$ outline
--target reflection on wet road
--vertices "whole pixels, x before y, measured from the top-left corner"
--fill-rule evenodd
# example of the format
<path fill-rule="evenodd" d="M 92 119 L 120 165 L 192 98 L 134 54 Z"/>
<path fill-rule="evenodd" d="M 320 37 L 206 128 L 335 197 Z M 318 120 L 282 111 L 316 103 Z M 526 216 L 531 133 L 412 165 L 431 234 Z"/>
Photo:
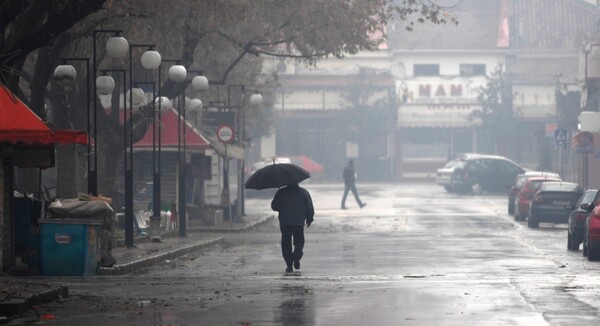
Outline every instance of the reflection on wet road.
<path fill-rule="evenodd" d="M 124 292 L 130 298 L 155 298 L 151 306 L 134 309 L 141 314 L 114 313 L 111 322 L 132 321 L 154 324 L 255 325 L 396 325 L 400 324 L 423 325 L 537 325 L 556 324 L 596 325 L 600 323 L 598 292 L 600 288 L 600 265 L 588 262 L 580 254 L 566 251 L 566 230 L 564 225 L 544 225 L 538 230 L 531 230 L 506 215 L 506 196 L 463 196 L 451 194 L 432 184 L 383 184 L 361 185 L 361 197 L 370 204 L 365 208 L 351 207 L 343 211 L 338 208 L 342 190 L 336 185 L 310 185 L 306 187 L 311 191 L 316 209 L 315 223 L 306 231 L 306 246 L 300 276 L 284 276 L 284 266 L 279 247 L 279 233 L 276 221 L 249 233 L 227 235 L 226 245 L 159 265 L 139 275 L 122 278 L 104 278 L 99 281 L 122 287 L 122 294 L 108 289 L 95 293 L 99 297 L 105 295 L 123 303 Z M 246 210 L 250 214 L 268 211 L 270 199 L 248 199 Z M 76 296 L 91 288 L 79 283 L 74 289 Z M 74 314 L 70 321 L 87 320 Z"/>

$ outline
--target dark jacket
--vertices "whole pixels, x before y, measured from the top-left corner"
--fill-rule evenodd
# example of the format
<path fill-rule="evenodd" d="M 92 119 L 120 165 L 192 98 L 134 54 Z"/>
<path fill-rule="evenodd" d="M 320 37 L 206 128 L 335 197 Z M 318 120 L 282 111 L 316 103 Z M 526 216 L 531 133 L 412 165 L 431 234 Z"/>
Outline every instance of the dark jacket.
<path fill-rule="evenodd" d="M 289 185 L 277 191 L 271 204 L 272 210 L 279 212 L 279 221 L 281 225 L 296 225 L 301 226 L 305 224 L 305 220 L 308 225 L 313 222 L 314 210 L 311 196 L 307 190 L 296 185 Z"/>
<path fill-rule="evenodd" d="M 355 184 L 355 173 L 354 169 L 352 165 L 347 165 L 349 166 L 346 166 L 343 172 L 343 177 L 345 186 L 351 186 Z"/>

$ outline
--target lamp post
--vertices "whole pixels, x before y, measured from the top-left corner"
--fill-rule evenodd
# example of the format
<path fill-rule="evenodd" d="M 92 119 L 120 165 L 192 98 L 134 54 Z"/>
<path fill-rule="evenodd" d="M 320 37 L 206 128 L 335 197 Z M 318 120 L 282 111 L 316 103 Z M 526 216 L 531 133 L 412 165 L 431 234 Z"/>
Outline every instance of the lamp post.
<path fill-rule="evenodd" d="M 123 102 L 126 108 L 126 69 L 104 69 L 99 71 L 103 74 L 96 78 L 95 85 L 96 83 L 96 95 L 109 95 L 114 91 L 115 85 L 114 79 L 107 73 L 122 73 Z M 124 148 L 124 165 L 126 160 L 126 149 L 125 147 L 127 142 L 126 125 L 126 111 L 124 108 L 123 117 L 123 126 L 124 134 L 123 132 L 124 140 L 123 138 Z"/>
<path fill-rule="evenodd" d="M 237 142 L 239 147 L 244 148 L 244 140 L 245 118 L 244 114 L 246 93 L 246 85 L 228 85 L 228 106 L 231 106 L 231 88 L 239 88 L 241 91 L 241 102 L 237 107 L 238 112 L 237 119 L 238 128 L 237 129 Z M 243 158 L 238 161 L 237 182 L 237 195 L 238 201 L 236 213 L 240 221 L 245 213 L 245 199 L 243 186 L 244 182 L 244 172 L 245 158 Z M 262 105 L 262 95 L 255 91 L 254 91 L 249 100 L 251 105 L 256 107 Z"/>
<path fill-rule="evenodd" d="M 120 30 L 94 30 L 92 34 L 93 44 L 93 51 L 92 70 L 94 86 L 94 90 L 97 89 L 97 73 L 98 69 L 97 64 L 97 48 L 96 43 L 97 35 L 101 33 L 109 33 L 114 35 L 106 41 L 106 50 L 109 56 L 116 58 L 121 58 L 125 57 L 129 49 L 127 40 L 119 35 L 123 32 Z M 94 195 L 98 195 L 97 172 L 97 100 L 96 91 L 93 92 L 93 100 L 93 142 L 88 141 L 88 144 L 93 143 L 93 150 L 88 152 L 88 192 Z"/>
<path fill-rule="evenodd" d="M 179 176 L 178 183 L 179 187 L 178 195 L 179 217 L 180 217 L 179 224 L 179 236 L 184 237 L 186 236 L 186 226 L 187 222 L 186 209 L 186 162 L 187 158 L 186 151 L 186 120 L 185 97 L 185 88 L 184 88 L 180 99 L 181 107 L 178 111 L 179 113 L 178 126 L 183 126 L 178 128 L 178 156 Z M 191 83 L 193 88 L 198 91 L 207 90 L 209 85 L 208 80 L 205 76 L 197 76 L 193 78 Z M 170 69 L 170 74 L 172 69 L 177 66 L 172 66 Z M 180 145 L 183 137 L 183 147 Z M 194 71 L 191 72 L 203 73 L 200 71 Z"/>
<path fill-rule="evenodd" d="M 158 92 L 160 97 L 156 99 L 162 106 L 163 101 L 166 97 L 161 96 L 161 90 L 162 62 L 172 62 L 176 63 L 169 68 L 167 75 L 170 80 L 175 83 L 179 83 L 185 80 L 187 73 L 185 67 L 180 64 L 182 60 L 172 59 L 161 59 L 161 67 L 158 68 Z M 161 186 L 160 188 L 161 168 L 161 149 L 162 145 L 161 140 L 161 131 L 159 128 L 158 133 L 158 164 L 156 169 L 154 169 L 154 186 L 153 213 L 156 216 L 160 216 L 160 203 L 161 201 L 160 196 Z M 161 121 L 161 112 L 159 112 L 158 121 Z"/>
<path fill-rule="evenodd" d="M 86 129 L 88 138 L 87 145 L 87 169 L 88 193 L 90 193 L 96 183 L 95 179 L 95 173 L 92 175 L 91 168 L 91 150 L 92 146 L 96 147 L 95 140 L 96 142 L 95 135 L 93 139 L 94 144 L 92 144 L 90 133 L 91 135 L 90 116 L 90 71 L 89 58 L 83 58 L 70 57 L 66 58 L 60 58 L 61 64 L 55 68 L 53 78 L 66 86 L 71 84 L 75 81 L 77 73 L 75 68 L 71 65 L 66 64 L 70 61 L 78 61 L 85 62 L 86 70 Z"/>
<path fill-rule="evenodd" d="M 159 117 L 164 105 L 163 98 L 157 97 L 156 88 L 156 82 L 134 82 L 134 87 L 137 87 L 141 85 L 149 85 L 152 89 L 152 125 L 153 129 L 152 138 L 153 143 L 152 148 L 152 159 L 153 181 L 153 197 L 152 201 L 153 213 L 151 221 L 151 227 L 150 238 L 152 242 L 161 242 L 160 231 L 160 222 L 161 218 L 160 203 L 160 173 L 156 173 L 156 129 L 160 128 L 160 124 L 157 124 L 157 113 Z M 157 112 L 157 104 L 159 109 Z"/>
<path fill-rule="evenodd" d="M 161 96 L 155 96 L 153 101 L 154 101 L 153 107 L 154 111 L 153 116 L 154 116 L 153 123 L 153 198 L 152 200 L 153 204 L 152 208 L 153 212 L 153 219 L 155 223 L 155 227 L 160 227 L 161 211 L 161 135 L 161 131 L 162 127 L 161 118 L 162 113 L 173 107 L 172 106 L 171 102 L 167 97 Z M 160 242 L 160 233 L 155 233 L 152 240 L 155 242 Z M 157 130 L 158 128 L 158 153 L 156 153 L 156 145 L 157 141 L 156 136 Z M 160 89 L 160 83 L 157 88 Z M 160 90 L 156 93 L 159 94 Z M 156 108 L 158 108 L 158 113 L 156 109 Z"/>
<path fill-rule="evenodd" d="M 135 90 L 133 87 L 134 74 L 133 76 L 133 58 L 132 49 L 136 47 L 149 49 L 143 53 L 141 59 L 141 63 L 145 69 L 155 69 L 159 67 L 161 62 L 161 57 L 159 53 L 154 50 L 155 44 L 129 44 L 129 107 L 129 128 L 126 126 L 127 120 L 124 120 L 124 163 L 125 193 L 125 243 L 127 247 L 133 247 L 133 136 L 133 97 Z"/>

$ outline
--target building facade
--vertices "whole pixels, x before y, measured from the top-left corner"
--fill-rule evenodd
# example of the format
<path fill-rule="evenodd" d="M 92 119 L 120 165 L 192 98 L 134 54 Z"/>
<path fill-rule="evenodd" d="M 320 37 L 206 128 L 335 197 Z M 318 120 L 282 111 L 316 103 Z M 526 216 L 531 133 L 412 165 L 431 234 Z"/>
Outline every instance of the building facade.
<path fill-rule="evenodd" d="M 583 0 L 522 1 L 512 0 L 463 0 L 450 9 L 459 24 L 419 24 L 411 32 L 394 22 L 385 28 L 389 40 L 379 51 L 358 54 L 341 59 L 327 59 L 310 68 L 270 59 L 265 59 L 264 72 L 278 72 L 281 84 L 275 104 L 276 113 L 274 134 L 260 145 L 271 155 L 308 155 L 325 164 L 331 180 L 338 180 L 341 167 L 348 158 L 357 158 L 360 174 L 368 180 L 433 179 L 436 170 L 449 159 L 461 153 L 472 152 L 495 154 L 506 156 L 531 169 L 553 170 L 572 180 L 576 174 L 577 158 L 569 148 L 556 148 L 554 136 L 557 129 L 576 132 L 582 81 L 579 71 L 580 53 L 585 41 L 598 34 L 598 11 L 595 5 Z M 508 88 L 512 117 L 509 135 L 501 139 L 489 137 L 491 127 L 482 123 L 474 114 L 482 109 L 479 94 L 488 85 L 491 75 L 500 71 Z M 367 82 L 380 88 L 370 100 L 358 105 L 352 103 L 351 89 L 364 89 L 365 75 L 378 80 Z M 379 115 L 373 104 L 384 98 L 388 109 Z M 360 115 L 359 107 L 372 109 L 365 115 Z M 354 111 L 359 111 L 352 122 Z"/>

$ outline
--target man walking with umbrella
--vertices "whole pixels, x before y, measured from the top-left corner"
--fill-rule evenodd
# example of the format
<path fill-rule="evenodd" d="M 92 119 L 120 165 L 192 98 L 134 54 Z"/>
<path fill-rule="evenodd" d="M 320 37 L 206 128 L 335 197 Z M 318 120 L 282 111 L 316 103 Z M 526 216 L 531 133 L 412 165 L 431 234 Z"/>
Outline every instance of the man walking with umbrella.
<path fill-rule="evenodd" d="M 305 170 L 293 164 L 287 163 L 276 163 L 274 159 L 272 163 L 258 170 L 252 175 L 248 179 L 245 184 L 245 189 L 254 189 L 258 190 L 272 188 L 279 188 L 275 195 L 270 207 L 279 213 L 278 216 L 280 224 L 281 236 L 281 244 L 282 254 L 287 266 L 285 272 L 289 273 L 293 271 L 292 266 L 300 270 L 300 260 L 303 256 L 304 238 L 304 224 L 309 227 L 313 221 L 314 211 L 312 200 L 309 192 L 305 189 L 300 187 L 298 183 L 310 177 L 310 174 Z"/>
<path fill-rule="evenodd" d="M 304 238 L 304 224 L 309 228 L 313 221 L 314 211 L 312 200 L 308 191 L 297 184 L 292 184 L 278 190 L 271 204 L 273 210 L 279 212 L 278 216 L 280 224 L 281 238 L 281 246 L 282 254 L 287 266 L 285 271 L 289 273 L 293 271 L 292 264 L 296 270 L 300 269 L 300 260 L 303 256 Z"/>

